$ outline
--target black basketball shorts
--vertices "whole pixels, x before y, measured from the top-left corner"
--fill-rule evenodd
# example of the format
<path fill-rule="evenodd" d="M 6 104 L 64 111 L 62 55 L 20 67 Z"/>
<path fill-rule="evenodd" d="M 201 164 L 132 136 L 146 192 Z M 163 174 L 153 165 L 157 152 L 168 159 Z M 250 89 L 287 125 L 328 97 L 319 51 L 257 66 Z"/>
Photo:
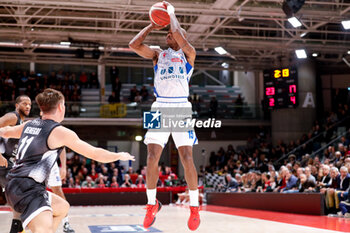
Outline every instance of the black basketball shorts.
<path fill-rule="evenodd" d="M 7 178 L 6 177 L 8 173 L 12 168 L 13 167 L 13 163 L 9 160 L 8 161 L 8 167 L 0 167 L 0 185 L 2 188 L 6 188 L 5 187 L 8 182 Z"/>
<path fill-rule="evenodd" d="M 24 230 L 31 220 L 42 212 L 48 210 L 52 211 L 51 204 L 52 197 L 50 193 L 46 189 L 45 185 L 38 183 L 30 178 L 13 178 L 9 180 L 9 181 L 5 189 L 5 194 L 8 202 L 11 207 L 17 212 L 21 214 L 21 220 L 23 224 Z"/>

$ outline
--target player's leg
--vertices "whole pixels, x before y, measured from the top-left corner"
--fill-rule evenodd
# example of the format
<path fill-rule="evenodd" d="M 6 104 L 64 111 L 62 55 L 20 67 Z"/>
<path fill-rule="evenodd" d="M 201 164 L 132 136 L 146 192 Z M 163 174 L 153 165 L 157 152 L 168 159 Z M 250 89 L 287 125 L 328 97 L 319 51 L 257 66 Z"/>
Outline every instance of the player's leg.
<path fill-rule="evenodd" d="M 55 194 L 51 193 L 52 200 L 51 205 L 53 212 L 53 229 L 55 233 L 62 219 L 66 217 L 68 213 L 70 205 L 69 204 L 67 201 L 60 197 Z"/>
<path fill-rule="evenodd" d="M 159 173 L 158 169 L 159 159 L 160 159 L 163 148 L 163 147 L 157 144 L 148 144 L 147 147 L 147 153 L 148 151 L 147 160 L 146 180 L 147 189 L 156 189 L 158 178 L 159 180 Z M 149 200 L 149 204 L 154 204 L 155 200 Z"/>
<path fill-rule="evenodd" d="M 191 130 L 187 132 L 175 132 L 171 134 L 174 140 L 175 144 L 178 149 L 180 160 L 184 168 L 185 175 L 185 179 L 189 188 L 189 192 L 190 206 L 191 213 L 188 222 L 188 226 L 190 230 L 195 230 L 200 226 L 199 204 L 198 177 L 196 169 L 194 164 L 192 151 L 193 151 L 192 145 L 199 143 L 196 136 L 194 130 Z"/>
<path fill-rule="evenodd" d="M 32 233 L 54 233 L 53 226 L 53 216 L 51 211 L 49 210 L 47 210 L 40 213 L 30 221 L 27 227 L 31 230 Z"/>
<path fill-rule="evenodd" d="M 66 200 L 65 196 L 62 189 L 62 181 L 61 181 L 59 169 L 57 163 L 56 163 L 51 170 L 48 181 L 48 186 L 51 188 L 52 192 L 60 197 L 64 200 Z M 63 222 L 63 232 L 66 233 L 73 233 L 75 232 L 71 227 L 69 223 L 69 220 L 68 215 L 64 217 Z"/>
<path fill-rule="evenodd" d="M 148 228 L 154 224 L 156 218 L 156 214 L 161 208 L 161 204 L 156 198 L 156 194 L 157 182 L 159 178 L 158 164 L 163 148 L 163 147 L 158 144 L 150 143 L 147 146 L 148 155 L 147 156 L 146 182 L 147 189 L 146 190 L 147 198 L 148 202 L 146 206 L 147 211 L 144 219 L 143 226 L 146 228 Z"/>
<path fill-rule="evenodd" d="M 30 207 L 29 208 L 31 214 L 26 218 L 25 217 L 24 223 L 28 222 L 27 227 L 34 233 L 52 233 L 56 232 L 59 224 L 67 213 L 69 209 L 69 203 L 64 200 L 58 196 L 52 193 L 48 193 L 49 198 L 51 201 L 51 206 L 52 212 L 47 206 L 43 206 L 39 208 L 34 209 Z M 36 213 L 41 208 L 45 208 L 42 212 Z"/>
<path fill-rule="evenodd" d="M 13 217 L 11 226 L 10 233 L 15 233 L 22 232 L 23 230 L 22 223 L 20 219 L 20 213 L 17 212 L 13 210 Z M 12 162 L 10 161 L 8 161 L 8 166 L 7 168 L 1 167 L 0 170 L 0 188 L 3 189 L 4 189 L 7 183 L 6 175 L 12 167 Z"/>

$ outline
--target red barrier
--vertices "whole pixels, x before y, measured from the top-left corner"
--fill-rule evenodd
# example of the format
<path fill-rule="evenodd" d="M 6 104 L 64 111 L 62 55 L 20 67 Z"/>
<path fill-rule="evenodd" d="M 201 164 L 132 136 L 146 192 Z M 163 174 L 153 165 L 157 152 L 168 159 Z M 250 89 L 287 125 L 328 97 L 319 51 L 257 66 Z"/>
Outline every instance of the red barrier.
<path fill-rule="evenodd" d="M 63 192 L 68 194 L 83 193 L 112 193 L 131 192 L 146 192 L 146 188 L 136 188 L 123 187 L 119 188 L 63 188 Z M 185 192 L 186 188 L 185 186 L 179 186 L 175 187 L 159 187 L 157 188 L 157 192 L 171 192 L 175 194 L 181 192 Z M 203 189 L 202 185 L 199 189 Z"/>

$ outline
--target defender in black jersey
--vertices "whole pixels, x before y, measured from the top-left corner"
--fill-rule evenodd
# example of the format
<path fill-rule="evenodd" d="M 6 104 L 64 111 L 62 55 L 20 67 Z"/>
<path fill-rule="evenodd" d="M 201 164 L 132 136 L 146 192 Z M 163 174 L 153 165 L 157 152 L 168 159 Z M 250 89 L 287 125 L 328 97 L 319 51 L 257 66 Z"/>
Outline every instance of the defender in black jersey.
<path fill-rule="evenodd" d="M 99 148 L 94 147 L 83 141 L 72 131 L 60 125 L 59 122 L 63 121 L 65 112 L 64 97 L 61 92 L 51 89 L 45 89 L 43 93 L 38 94 L 36 100 L 42 112 L 42 119 L 38 118 L 24 124 L 12 127 L 5 127 L 0 129 L 0 136 L 7 138 L 20 138 L 18 150 L 16 158 L 16 163 L 8 175 L 9 181 L 6 187 L 6 196 L 9 203 L 14 209 L 20 213 L 24 228 L 28 226 L 31 231 L 37 233 L 54 233 L 60 222 L 67 214 L 69 207 L 68 202 L 56 195 L 45 190 L 45 182 L 49 175 L 53 164 L 55 163 L 60 152 L 64 146 L 68 147 L 74 151 L 87 157 L 103 163 L 107 163 L 119 160 L 134 160 L 134 156 L 124 152 L 119 153 L 115 153 Z"/>
<path fill-rule="evenodd" d="M 18 143 L 19 139 L 6 139 L 0 137 L 0 187 L 5 188 L 7 181 L 6 177 L 13 165 L 15 156 L 16 156 Z M 21 95 L 16 98 L 15 111 L 6 114 L 0 118 L 0 127 L 20 125 L 29 114 L 31 109 L 31 101 L 29 97 L 25 95 Z M 22 232 L 22 224 L 20 220 L 20 216 L 18 213 L 14 212 L 13 220 L 11 226 L 10 233 L 15 233 Z"/>

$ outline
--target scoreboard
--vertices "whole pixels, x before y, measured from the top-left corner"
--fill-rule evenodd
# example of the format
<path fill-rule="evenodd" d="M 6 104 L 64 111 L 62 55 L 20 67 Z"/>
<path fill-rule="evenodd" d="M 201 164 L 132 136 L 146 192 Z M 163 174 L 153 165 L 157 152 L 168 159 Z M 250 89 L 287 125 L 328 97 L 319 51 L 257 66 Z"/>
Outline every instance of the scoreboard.
<path fill-rule="evenodd" d="M 279 69 L 266 70 L 263 72 L 264 80 L 264 107 L 270 109 L 293 108 L 297 107 L 299 102 L 298 97 L 298 76 L 296 68 L 283 68 Z"/>

